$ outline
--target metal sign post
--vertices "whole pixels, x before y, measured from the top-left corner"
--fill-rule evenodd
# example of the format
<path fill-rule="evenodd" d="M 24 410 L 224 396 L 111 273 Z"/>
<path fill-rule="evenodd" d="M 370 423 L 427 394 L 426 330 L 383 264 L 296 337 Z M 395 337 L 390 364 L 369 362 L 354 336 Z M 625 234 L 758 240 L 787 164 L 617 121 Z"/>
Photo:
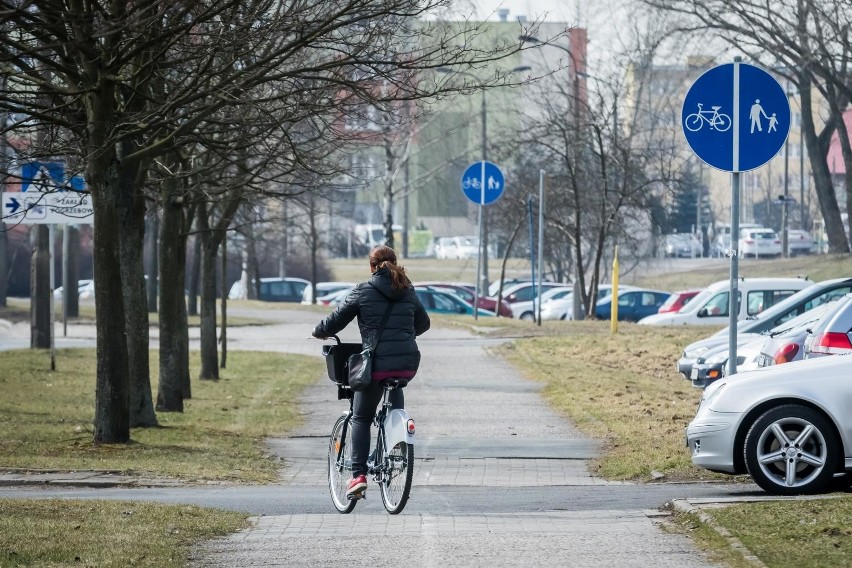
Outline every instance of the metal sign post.
<path fill-rule="evenodd" d="M 470 200 L 478 205 L 478 236 L 479 242 L 477 260 L 477 270 L 475 286 L 474 311 L 474 319 L 478 319 L 478 301 L 480 297 L 482 279 L 480 273 L 483 261 L 483 254 L 488 254 L 483 237 L 483 207 L 497 200 L 502 194 L 505 186 L 503 173 L 497 165 L 484 159 L 470 164 L 465 170 L 461 178 L 461 188 L 463 192 Z"/>
<path fill-rule="evenodd" d="M 728 375 L 736 374 L 737 361 L 737 324 L 740 302 L 738 286 L 738 264 L 740 172 L 756 169 L 771 160 L 785 144 L 790 126 L 790 111 L 789 100 L 785 91 L 774 77 L 760 68 L 742 62 L 742 57 L 736 57 L 733 63 L 720 65 L 705 72 L 691 86 L 684 100 L 682 111 L 682 124 L 685 137 L 692 150 L 707 164 L 722 171 L 731 172 L 731 222 L 729 310 L 729 344 Z"/>

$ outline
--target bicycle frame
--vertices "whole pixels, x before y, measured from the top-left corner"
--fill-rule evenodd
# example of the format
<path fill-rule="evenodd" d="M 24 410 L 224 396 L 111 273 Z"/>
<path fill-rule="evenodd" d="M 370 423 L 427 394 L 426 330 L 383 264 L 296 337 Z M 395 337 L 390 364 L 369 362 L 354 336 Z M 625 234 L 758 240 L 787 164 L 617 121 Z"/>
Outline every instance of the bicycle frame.
<path fill-rule="evenodd" d="M 385 384 L 381 407 L 374 420 L 373 424 L 377 426 L 376 451 L 368 461 L 368 472 L 373 475 L 376 481 L 382 481 L 386 473 L 385 468 L 384 456 L 388 449 L 394 447 L 399 441 L 414 445 L 414 432 L 413 423 L 404 409 L 392 409 L 389 399 L 389 394 L 392 389 L 397 387 Z"/>
<path fill-rule="evenodd" d="M 392 409 L 389 399 L 389 394 L 392 389 L 397 387 L 385 384 L 381 406 L 374 419 L 373 424 L 377 426 L 376 449 L 368 461 L 368 473 L 373 476 L 377 481 L 381 481 L 385 473 L 383 460 L 385 452 L 400 442 L 404 442 L 414 445 L 415 441 L 413 422 L 404 409 Z M 353 413 L 354 398 L 350 398 L 350 408 L 346 414 L 348 418 L 344 424 L 341 438 L 345 439 L 347 431 L 350 426 Z M 335 461 L 339 464 L 344 446 L 340 446 Z M 412 424 L 411 430 L 408 425 Z"/>

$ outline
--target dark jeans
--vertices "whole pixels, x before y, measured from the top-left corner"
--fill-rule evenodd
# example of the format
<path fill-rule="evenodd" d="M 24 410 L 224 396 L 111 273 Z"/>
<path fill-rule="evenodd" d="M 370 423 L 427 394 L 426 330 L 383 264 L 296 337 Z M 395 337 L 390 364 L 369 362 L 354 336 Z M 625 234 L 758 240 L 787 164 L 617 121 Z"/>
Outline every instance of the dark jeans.
<path fill-rule="evenodd" d="M 367 474 L 367 461 L 370 449 L 370 436 L 371 424 L 375 416 L 378 405 L 381 401 L 383 393 L 383 388 L 380 383 L 375 382 L 368 389 L 354 393 L 353 408 L 353 416 L 350 423 L 352 430 L 352 478 Z M 403 389 L 397 388 L 391 391 L 389 398 L 393 408 L 404 409 L 404 400 Z"/>

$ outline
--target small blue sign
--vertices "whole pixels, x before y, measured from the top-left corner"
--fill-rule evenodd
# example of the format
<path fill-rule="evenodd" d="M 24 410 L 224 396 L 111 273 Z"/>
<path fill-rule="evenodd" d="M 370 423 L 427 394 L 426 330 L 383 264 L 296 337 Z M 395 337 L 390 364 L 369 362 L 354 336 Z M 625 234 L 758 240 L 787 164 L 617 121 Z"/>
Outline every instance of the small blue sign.
<path fill-rule="evenodd" d="M 472 201 L 477 204 L 486 205 L 494 202 L 501 196 L 504 190 L 504 177 L 502 172 L 496 164 L 488 161 L 479 161 L 468 165 L 461 178 L 461 187 L 464 194 Z"/>
<path fill-rule="evenodd" d="M 742 172 L 755 169 L 770 161 L 784 146 L 790 127 L 790 107 L 786 93 L 777 80 L 764 70 L 749 64 L 735 62 L 714 67 L 703 74 L 692 84 L 684 100 L 681 117 L 684 135 L 693 152 L 708 165 L 727 172 Z"/>

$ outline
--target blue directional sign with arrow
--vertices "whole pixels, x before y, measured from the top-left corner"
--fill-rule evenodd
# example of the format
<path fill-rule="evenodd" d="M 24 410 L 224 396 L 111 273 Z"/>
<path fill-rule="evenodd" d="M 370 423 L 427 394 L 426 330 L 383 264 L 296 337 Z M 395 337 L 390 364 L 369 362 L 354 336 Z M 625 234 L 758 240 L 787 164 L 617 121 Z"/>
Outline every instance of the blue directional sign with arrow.
<path fill-rule="evenodd" d="M 681 122 L 686 139 L 692 150 L 707 164 L 723 171 L 740 172 L 752 170 L 771 160 L 784 146 L 790 127 L 790 107 L 786 93 L 777 80 L 765 71 L 755 66 L 739 62 L 714 67 L 700 76 L 689 89 L 682 107 Z"/>
<path fill-rule="evenodd" d="M 496 164 L 488 161 L 479 161 L 469 165 L 464 172 L 461 179 L 461 188 L 464 194 L 472 201 L 477 204 L 486 205 L 494 202 L 501 196 L 504 190 L 504 177 L 502 172 Z"/>
<path fill-rule="evenodd" d="M 9 197 L 7 202 L 5 203 L 5 207 L 8 209 L 7 214 L 11 215 L 17 212 L 21 205 L 15 197 Z"/>

